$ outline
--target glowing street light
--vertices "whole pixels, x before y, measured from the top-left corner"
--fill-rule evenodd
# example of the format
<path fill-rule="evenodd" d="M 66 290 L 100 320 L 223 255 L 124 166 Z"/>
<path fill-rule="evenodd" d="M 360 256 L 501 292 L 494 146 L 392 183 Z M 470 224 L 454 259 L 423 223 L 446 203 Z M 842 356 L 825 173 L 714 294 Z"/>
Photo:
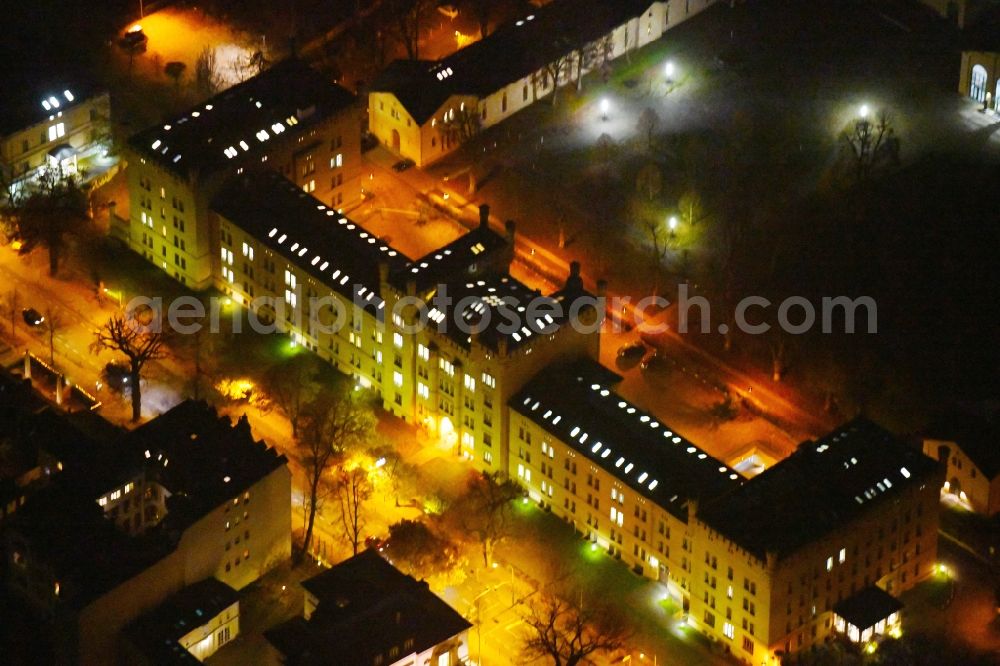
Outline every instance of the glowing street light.
<path fill-rule="evenodd" d="M 867 119 L 870 113 L 870 107 L 866 104 L 862 104 L 859 109 L 859 116 L 862 120 Z"/>
<path fill-rule="evenodd" d="M 672 61 L 668 61 L 665 65 L 664 70 L 665 76 L 667 83 L 672 83 L 675 72 L 675 66 Z"/>
<path fill-rule="evenodd" d="M 671 216 L 668 220 L 668 228 L 670 232 L 671 237 L 674 237 L 675 235 L 678 224 L 678 220 L 676 216 Z"/>
<path fill-rule="evenodd" d="M 610 109 L 610 101 L 606 98 L 602 98 L 600 102 L 600 109 L 603 122 L 608 120 L 608 116 Z"/>

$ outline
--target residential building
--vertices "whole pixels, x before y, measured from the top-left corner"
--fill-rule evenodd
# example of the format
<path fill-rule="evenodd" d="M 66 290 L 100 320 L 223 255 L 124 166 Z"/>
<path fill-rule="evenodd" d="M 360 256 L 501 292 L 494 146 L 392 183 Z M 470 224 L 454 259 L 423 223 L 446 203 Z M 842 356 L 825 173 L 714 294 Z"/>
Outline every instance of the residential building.
<path fill-rule="evenodd" d="M 446 155 L 478 131 L 498 123 L 563 86 L 580 80 L 582 74 L 607 65 L 610 61 L 660 38 L 668 29 L 713 4 L 714 0 L 659 1 L 643 0 L 554 0 L 517 20 L 501 26 L 485 38 L 437 61 L 411 60 L 393 62 L 371 85 L 368 104 L 370 131 L 386 146 L 422 167 Z"/>
<path fill-rule="evenodd" d="M 110 97 L 106 91 L 88 82 L 85 77 L 68 76 L 62 77 L 48 77 L 23 84 L 4 85 L 4 101 L 0 109 L 0 182 L 13 183 L 32 176 L 43 167 L 60 167 L 65 174 L 80 174 L 86 176 L 91 169 L 98 167 L 110 145 Z"/>
<path fill-rule="evenodd" d="M 291 555 L 290 476 L 284 457 L 253 438 L 245 418 L 234 424 L 202 402 L 187 401 L 114 442 L 107 442 L 79 462 L 69 462 L 49 487 L 31 496 L 2 527 L 5 593 L 28 608 L 47 637 L 45 663 L 103 664 L 119 662 L 121 630 L 183 588 L 211 577 L 239 590 Z"/>
<path fill-rule="evenodd" d="M 935 462 L 870 422 L 856 419 L 817 441 L 804 442 L 792 456 L 748 480 L 613 390 L 620 377 L 591 361 L 548 367 L 511 399 L 510 476 L 522 483 L 529 497 L 567 522 L 591 542 L 592 550 L 608 552 L 642 575 L 661 580 L 694 625 L 747 664 L 779 664 L 780 655 L 818 644 L 838 632 L 857 642 L 898 631 L 901 607 L 894 597 L 931 573 L 935 562 L 938 514 L 935 500 L 942 470 Z"/>
<path fill-rule="evenodd" d="M 216 279 L 218 288 L 252 309 L 256 317 L 268 322 L 380 395 L 384 409 L 408 421 L 422 424 L 457 452 L 475 460 L 478 469 L 505 472 L 508 468 L 508 398 L 548 363 L 579 357 L 597 358 L 599 344 L 599 301 L 584 290 L 577 265 L 573 264 L 565 287 L 545 298 L 509 275 L 515 229 L 509 222 L 502 235 L 490 228 L 488 207 L 482 207 L 479 226 L 453 242 L 413 261 L 346 217 L 303 192 L 276 173 L 248 172 L 228 183 L 214 203 L 224 264 Z M 580 326 L 566 325 L 574 313 Z"/>
<path fill-rule="evenodd" d="M 898 595 L 934 572 L 938 522 L 938 493 L 943 469 L 934 461 L 869 421 L 857 418 L 816 441 L 803 442 L 794 454 L 744 484 L 714 499 L 689 502 L 688 528 L 694 544 L 690 621 L 748 664 L 779 664 L 779 656 L 820 644 L 838 632 L 857 642 L 898 631 L 899 604 L 884 601 L 887 595 Z"/>
<path fill-rule="evenodd" d="M 990 516 L 1000 511 L 1000 430 L 995 422 L 978 415 L 966 414 L 954 414 L 929 428 L 923 439 L 923 450 L 925 454 L 940 461 L 946 469 L 941 490 L 942 499 L 953 502 L 973 511 Z"/>
<path fill-rule="evenodd" d="M 564 367 L 548 366 L 509 401 L 511 414 L 510 475 L 522 484 L 531 498 L 574 526 L 597 548 L 616 556 L 638 573 L 664 582 L 677 603 L 687 608 L 695 549 L 687 527 L 687 502 L 699 497 L 715 497 L 739 485 L 743 479 L 732 469 L 711 456 L 647 412 L 613 392 L 621 377 L 588 359 Z"/>
<path fill-rule="evenodd" d="M 237 638 L 239 634 L 239 601 L 237 591 L 212 577 L 186 587 L 167 599 L 153 610 L 145 614 L 124 630 L 125 642 L 123 648 L 127 663 L 143 666 L 163 666 L 201 663 L 212 656 L 217 650 Z"/>
<path fill-rule="evenodd" d="M 354 96 L 298 60 L 286 60 L 167 121 L 147 129 L 130 138 L 125 149 L 130 202 L 129 218 L 114 223 L 111 231 L 136 252 L 184 284 L 198 290 L 208 288 L 221 269 L 217 229 L 213 227 L 208 207 L 225 180 L 248 169 L 262 167 L 280 173 L 304 191 L 311 193 L 336 209 L 360 197 L 360 122 Z"/>
<path fill-rule="evenodd" d="M 373 550 L 367 550 L 302 583 L 305 593 L 304 616 L 289 621 L 267 632 L 265 636 L 284 662 L 302 665 L 337 664 L 343 666 L 404 666 L 409 665 L 456 666 L 467 663 L 469 622 L 428 589 L 427 582 L 418 581 L 396 569 Z"/>

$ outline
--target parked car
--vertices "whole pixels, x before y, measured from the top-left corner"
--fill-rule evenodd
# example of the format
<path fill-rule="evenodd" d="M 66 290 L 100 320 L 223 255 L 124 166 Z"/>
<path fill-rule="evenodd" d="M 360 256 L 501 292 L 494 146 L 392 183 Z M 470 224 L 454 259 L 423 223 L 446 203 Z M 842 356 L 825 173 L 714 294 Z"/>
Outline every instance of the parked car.
<path fill-rule="evenodd" d="M 641 358 L 645 353 L 646 347 L 644 343 L 640 341 L 635 341 L 619 348 L 617 354 L 618 359 L 626 360 L 638 357 Z"/>
<path fill-rule="evenodd" d="M 34 308 L 27 308 L 22 310 L 22 317 L 26 324 L 30 326 L 38 326 L 45 321 L 45 317 Z"/>
<path fill-rule="evenodd" d="M 640 365 L 641 370 L 646 371 L 662 371 L 668 369 L 668 359 L 658 349 L 645 358 Z"/>
<path fill-rule="evenodd" d="M 414 166 L 415 166 L 415 162 L 408 158 L 406 158 L 395 163 L 392 167 L 393 170 L 397 172 L 402 172 Z"/>
<path fill-rule="evenodd" d="M 130 395 L 129 386 L 129 369 L 125 364 L 116 362 L 109 362 L 105 366 L 102 372 L 102 378 L 105 385 L 112 390 L 126 395 Z"/>
<path fill-rule="evenodd" d="M 118 41 L 119 46 L 127 52 L 136 53 L 144 53 L 147 47 L 148 39 L 139 25 L 133 25 Z"/>

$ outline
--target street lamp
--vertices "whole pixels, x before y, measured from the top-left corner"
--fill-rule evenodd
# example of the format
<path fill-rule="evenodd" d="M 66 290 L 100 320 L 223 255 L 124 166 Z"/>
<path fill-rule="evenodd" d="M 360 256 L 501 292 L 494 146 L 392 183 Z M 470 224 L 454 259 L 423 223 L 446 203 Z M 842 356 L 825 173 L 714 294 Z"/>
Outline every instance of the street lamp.
<path fill-rule="evenodd" d="M 675 73 L 675 67 L 673 61 L 668 61 L 665 65 L 664 70 L 666 81 L 669 84 L 673 82 L 673 78 Z"/>
<path fill-rule="evenodd" d="M 859 109 L 859 117 L 863 120 L 867 119 L 867 118 L 870 113 L 870 107 L 866 104 L 862 104 Z"/>
<path fill-rule="evenodd" d="M 603 121 L 607 121 L 610 108 L 610 101 L 606 98 L 602 98 L 600 102 L 600 108 L 602 119 Z"/>
<path fill-rule="evenodd" d="M 670 216 L 667 223 L 671 238 L 674 238 L 676 234 L 676 230 L 678 225 L 678 220 L 676 216 Z"/>

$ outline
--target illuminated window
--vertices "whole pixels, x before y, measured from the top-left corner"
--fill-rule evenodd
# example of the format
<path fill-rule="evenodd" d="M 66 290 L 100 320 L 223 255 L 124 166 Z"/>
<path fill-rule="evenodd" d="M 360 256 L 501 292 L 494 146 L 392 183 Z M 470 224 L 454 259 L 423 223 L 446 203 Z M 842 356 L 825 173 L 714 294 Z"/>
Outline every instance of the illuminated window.
<path fill-rule="evenodd" d="M 826 563 L 826 569 L 827 571 L 831 571 L 833 566 L 833 557 L 828 557 Z"/>
<path fill-rule="evenodd" d="M 286 268 L 285 273 L 285 284 L 293 289 L 297 288 L 296 287 L 296 275 Z"/>
<path fill-rule="evenodd" d="M 393 381 L 396 387 L 401 387 L 403 384 L 403 377 L 402 373 L 398 372 L 393 372 Z"/>
<path fill-rule="evenodd" d="M 285 299 L 287 304 L 294 308 L 296 307 L 297 303 L 297 295 L 293 291 L 286 289 L 285 292 Z"/>
<path fill-rule="evenodd" d="M 454 376 L 454 365 L 449 361 L 443 358 L 439 359 L 439 365 L 442 370 L 449 376 Z"/>
<path fill-rule="evenodd" d="M 65 130 L 64 123 L 56 123 L 58 124 L 48 127 L 48 140 L 53 141 L 58 138 L 62 138 L 65 134 Z"/>
<path fill-rule="evenodd" d="M 103 507 L 107 505 L 108 501 L 107 495 L 103 497 L 99 498 L 98 502 L 99 506 Z"/>
<path fill-rule="evenodd" d="M 226 248 L 221 248 L 221 257 L 223 262 L 229 265 L 233 265 L 233 255 L 232 251 Z"/>
<path fill-rule="evenodd" d="M 491 388 L 496 388 L 496 380 L 491 374 L 484 372 L 482 375 L 482 382 L 487 386 Z"/>
<path fill-rule="evenodd" d="M 425 384 L 418 381 L 417 392 L 419 396 L 425 399 L 429 399 L 429 387 Z"/>
<path fill-rule="evenodd" d="M 476 382 L 474 378 L 470 375 L 466 374 L 464 377 L 464 385 L 466 389 L 471 392 L 474 392 L 476 387 Z"/>
<path fill-rule="evenodd" d="M 242 248 L 243 256 L 247 257 L 250 261 L 254 261 L 254 248 L 246 242 L 242 242 Z"/>
<path fill-rule="evenodd" d="M 729 639 L 734 639 L 734 625 L 729 622 L 725 622 L 723 628 L 723 634 Z"/>
<path fill-rule="evenodd" d="M 343 166 L 343 153 L 339 153 L 331 158 L 330 161 L 330 168 L 338 168 Z"/>
<path fill-rule="evenodd" d="M 311 193 L 315 191 L 315 179 L 312 179 L 307 182 L 303 184 L 303 190 L 308 193 Z"/>
<path fill-rule="evenodd" d="M 839 552 L 839 563 L 844 563 L 846 559 L 846 548 L 841 548 Z"/>
<path fill-rule="evenodd" d="M 397 348 L 403 348 L 403 337 L 401 333 L 395 331 L 393 338 L 394 342 L 394 346 Z"/>

